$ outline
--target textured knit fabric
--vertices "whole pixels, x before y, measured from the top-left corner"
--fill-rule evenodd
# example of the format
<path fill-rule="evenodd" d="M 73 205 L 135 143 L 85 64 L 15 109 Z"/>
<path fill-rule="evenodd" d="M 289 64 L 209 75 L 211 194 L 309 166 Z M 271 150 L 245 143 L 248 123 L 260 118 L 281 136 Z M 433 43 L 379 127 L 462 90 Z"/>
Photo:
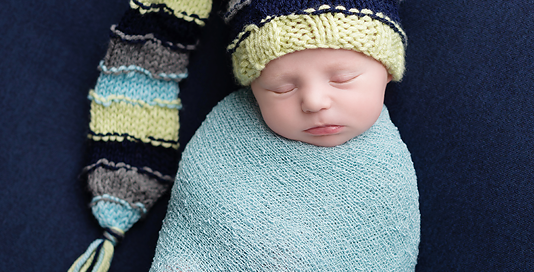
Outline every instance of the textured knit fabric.
<path fill-rule="evenodd" d="M 275 134 L 266 126 L 251 91 L 244 89 L 230 95 L 214 108 L 187 146 L 182 159 L 151 271 L 413 271 L 416 263 L 419 239 L 419 216 L 416 178 L 409 152 L 391 121 L 385 106 L 375 125 L 364 133 L 337 147 L 320 147 L 305 143 L 286 139 Z"/>
<path fill-rule="evenodd" d="M 111 26 L 111 37 L 106 55 L 98 67 L 101 73 L 94 89 L 89 92 L 91 103 L 89 131 L 89 165 L 84 168 L 89 190 L 93 196 L 90 207 L 100 226 L 105 229 L 103 237 L 94 241 L 85 253 L 80 256 L 70 268 L 69 272 L 90 271 L 108 271 L 114 251 L 114 247 L 134 224 L 143 217 L 161 196 L 168 190 L 176 172 L 178 155 L 179 110 L 181 106 L 178 83 L 187 76 L 187 67 L 189 60 L 189 51 L 196 49 L 200 26 L 204 24 L 211 10 L 211 0 L 196 1 L 165 0 L 161 1 L 131 0 L 129 9 L 118 25 Z"/>
<path fill-rule="evenodd" d="M 346 49 L 364 53 L 382 63 L 393 77 L 393 81 L 400 81 L 404 72 L 404 48 L 406 41 L 406 35 L 400 26 L 397 0 L 344 0 L 276 1 L 231 1 L 226 18 L 233 30 L 232 41 L 228 48 L 232 55 L 234 74 L 241 84 L 246 86 L 258 77 L 268 62 L 283 55 L 304 49 L 327 48 Z"/>
<path fill-rule="evenodd" d="M 196 48 L 200 28 L 204 23 L 211 9 L 211 1 L 141 1 L 131 0 L 129 9 L 118 24 L 111 27 L 111 37 L 107 53 L 99 66 L 101 73 L 94 89 L 90 91 L 88 98 L 92 101 L 89 140 L 89 165 L 85 169 L 90 190 L 94 197 L 92 205 L 94 215 L 104 228 L 116 227 L 126 232 L 154 203 L 168 189 L 177 169 L 179 120 L 178 111 L 181 107 L 178 82 L 187 77 L 187 70 L 189 51 Z M 119 222 L 122 217 L 130 219 L 128 224 L 121 223 L 115 227 L 112 222 Z M 129 213 L 134 213 L 137 217 L 131 217 Z M 114 212 L 108 211 L 105 207 L 111 208 Z"/>

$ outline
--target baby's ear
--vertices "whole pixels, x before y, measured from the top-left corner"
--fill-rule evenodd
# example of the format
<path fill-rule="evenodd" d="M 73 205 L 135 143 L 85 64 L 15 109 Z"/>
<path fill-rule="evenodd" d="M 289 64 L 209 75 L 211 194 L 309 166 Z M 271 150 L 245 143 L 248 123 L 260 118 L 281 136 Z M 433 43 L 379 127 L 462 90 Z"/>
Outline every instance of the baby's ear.
<path fill-rule="evenodd" d="M 387 81 L 388 83 L 391 82 L 391 81 L 393 77 L 392 75 L 388 73 L 388 77 L 387 78 L 388 80 Z"/>

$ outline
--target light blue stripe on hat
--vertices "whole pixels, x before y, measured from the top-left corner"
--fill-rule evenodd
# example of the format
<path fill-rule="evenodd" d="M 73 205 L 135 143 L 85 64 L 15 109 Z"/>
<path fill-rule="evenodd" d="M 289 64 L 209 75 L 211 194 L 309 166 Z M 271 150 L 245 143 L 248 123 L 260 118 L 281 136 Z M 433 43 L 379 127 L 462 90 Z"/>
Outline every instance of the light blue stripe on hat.
<path fill-rule="evenodd" d="M 93 213 L 102 228 L 118 228 L 125 232 L 131 228 L 147 211 L 142 203 L 137 203 L 131 204 L 126 201 L 110 195 L 105 194 L 103 195 L 94 197 L 91 204 Z"/>
<path fill-rule="evenodd" d="M 114 75 L 101 73 L 94 90 L 97 95 L 106 98 L 110 96 L 123 96 L 131 99 L 132 100 L 140 100 L 149 104 L 151 104 L 158 100 L 169 101 L 169 102 L 174 101 L 178 98 L 179 90 L 178 82 L 172 81 L 158 80 L 144 74 L 136 72 L 128 72 L 130 73 Z"/>

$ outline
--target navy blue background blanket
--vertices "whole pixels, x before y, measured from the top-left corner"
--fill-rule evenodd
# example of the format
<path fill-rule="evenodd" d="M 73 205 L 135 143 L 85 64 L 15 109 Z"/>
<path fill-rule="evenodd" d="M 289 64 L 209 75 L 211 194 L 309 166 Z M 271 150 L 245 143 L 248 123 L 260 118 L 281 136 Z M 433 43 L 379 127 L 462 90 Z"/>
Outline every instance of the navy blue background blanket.
<path fill-rule="evenodd" d="M 403 82 L 389 86 L 386 101 L 392 118 L 411 152 L 419 181 L 421 218 L 421 239 L 418 271 L 534 271 L 534 42 L 534 5 L 528 1 L 460 1 L 408 0 L 401 7 L 402 24 L 409 38 L 406 73 Z M 102 231 L 88 208 L 90 197 L 79 175 L 84 164 L 89 113 L 88 90 L 94 86 L 98 75 L 97 66 L 106 51 L 110 26 L 118 21 L 128 6 L 127 0 L 62 1 L 4 0 L 0 12 L 0 125 L 0 271 L 66 271 L 73 262 Z M 223 26 L 220 14 L 214 11 L 203 33 L 201 48 L 191 56 L 190 77 L 181 84 L 184 107 L 181 113 L 181 144 L 185 144 L 213 106 L 234 88 L 229 63 L 224 53 L 228 30 Z M 168 196 L 157 203 L 145 219 L 134 226 L 116 250 L 110 271 L 148 271 L 168 201 Z M 227 93 L 214 93 L 224 88 Z"/>

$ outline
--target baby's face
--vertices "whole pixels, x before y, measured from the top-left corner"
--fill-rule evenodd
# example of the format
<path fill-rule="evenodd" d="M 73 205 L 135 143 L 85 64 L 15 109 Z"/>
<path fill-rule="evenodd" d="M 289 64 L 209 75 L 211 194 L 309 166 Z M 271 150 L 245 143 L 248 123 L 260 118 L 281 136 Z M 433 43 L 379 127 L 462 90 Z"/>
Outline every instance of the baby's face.
<path fill-rule="evenodd" d="M 373 125 L 381 113 L 386 85 L 392 79 L 385 67 L 379 62 L 358 52 L 339 49 L 308 49 L 285 55 L 269 62 L 258 78 L 252 82 L 251 87 L 260 108 L 262 116 L 267 125 L 276 133 L 289 139 L 296 140 L 319 146 L 334 146 L 339 145 L 363 133 Z"/>

